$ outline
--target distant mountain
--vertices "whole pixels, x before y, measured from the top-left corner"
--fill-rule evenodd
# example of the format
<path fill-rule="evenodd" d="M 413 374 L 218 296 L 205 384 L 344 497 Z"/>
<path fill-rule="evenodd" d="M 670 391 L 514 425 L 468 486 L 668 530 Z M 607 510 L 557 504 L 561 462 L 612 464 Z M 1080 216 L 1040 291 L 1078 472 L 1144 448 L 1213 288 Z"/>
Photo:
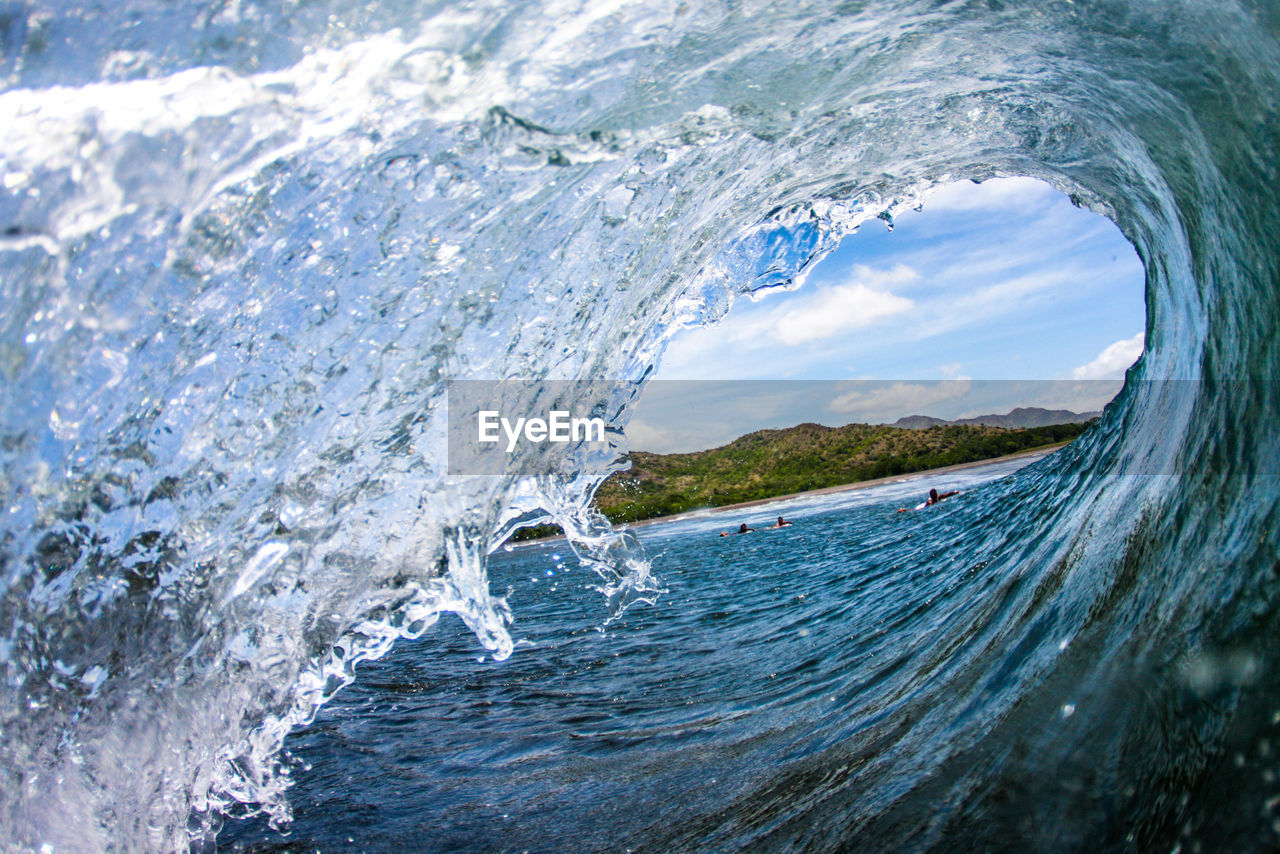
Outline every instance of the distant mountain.
<path fill-rule="evenodd" d="M 911 415 L 899 419 L 891 425 L 898 428 L 917 430 L 940 425 L 946 425 L 952 423 L 941 419 L 929 416 L 919 415 Z"/>
<path fill-rule="evenodd" d="M 921 429 L 941 425 L 973 425 L 1021 429 L 1064 424 L 1083 423 L 1100 416 L 1101 412 L 1076 413 L 1068 410 L 1052 410 L 1036 407 L 1018 407 L 1004 415 L 992 414 L 950 421 L 922 415 L 913 415 L 900 418 L 890 426 L 907 429 Z"/>

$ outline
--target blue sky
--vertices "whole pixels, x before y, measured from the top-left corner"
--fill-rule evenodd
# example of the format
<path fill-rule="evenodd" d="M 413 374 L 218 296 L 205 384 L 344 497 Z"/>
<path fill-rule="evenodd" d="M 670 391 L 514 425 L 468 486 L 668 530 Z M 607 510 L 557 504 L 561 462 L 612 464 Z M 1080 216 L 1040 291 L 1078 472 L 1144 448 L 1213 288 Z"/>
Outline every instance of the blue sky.
<path fill-rule="evenodd" d="M 955 418 L 1031 405 L 1080 410 L 1100 408 L 1118 389 L 1124 370 L 1140 355 L 1145 319 L 1142 267 L 1135 252 L 1109 220 L 1073 206 L 1065 196 L 1043 183 L 1023 177 L 951 184 L 928 195 L 922 211 L 900 214 L 891 232 L 878 221 L 867 223 L 810 272 L 796 291 L 768 293 L 756 302 L 741 297 L 718 325 L 685 331 L 672 341 L 626 432 L 633 449 L 667 451 L 713 447 L 751 430 L 810 421 L 836 425 L 857 421 L 881 422 L 916 413 Z"/>

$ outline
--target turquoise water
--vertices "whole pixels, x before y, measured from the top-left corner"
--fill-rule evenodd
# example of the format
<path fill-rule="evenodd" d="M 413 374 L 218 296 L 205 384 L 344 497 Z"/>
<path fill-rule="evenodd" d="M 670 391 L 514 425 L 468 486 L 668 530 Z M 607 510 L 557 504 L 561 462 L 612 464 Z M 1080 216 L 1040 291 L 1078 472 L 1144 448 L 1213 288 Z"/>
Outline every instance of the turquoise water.
<path fill-rule="evenodd" d="M 0 762 L 0 847 L 13 850 L 179 850 L 206 847 L 249 815 L 285 828 L 316 787 L 282 752 L 291 731 L 314 741 L 316 715 L 349 715 L 372 690 L 356 674 L 450 673 L 512 708 L 472 707 L 421 778 L 424 790 L 487 813 L 476 793 L 523 754 L 552 777 L 497 798 L 540 813 L 526 838 L 573 839 L 598 803 L 618 806 L 584 837 L 599 847 L 848 849 L 1269 850 L 1279 838 L 1277 601 L 1280 596 L 1280 334 L 1280 14 L 1260 0 L 869 0 L 845 3 L 403 3 L 124 0 L 106 6 L 38 0 L 0 4 Z M 742 296 L 786 286 L 860 225 L 914 205 L 945 182 L 1017 175 L 1041 179 L 1118 225 L 1146 270 L 1146 350 L 1098 425 L 1064 453 L 939 509 L 929 526 L 908 514 L 877 525 L 866 507 L 830 519 L 845 539 L 809 540 L 811 526 L 696 548 L 615 532 L 588 508 L 593 489 L 623 458 L 632 402 L 678 328 L 715 322 Z M 451 473 L 446 462 L 450 380 L 585 380 L 582 406 L 610 420 L 614 447 L 583 451 L 573 472 L 536 476 L 537 450 L 488 477 Z M 507 673 L 578 685 L 593 710 L 578 724 L 598 747 L 613 742 L 635 803 L 576 790 L 537 743 L 561 727 L 562 697 L 520 701 Z M 498 546 L 516 526 L 550 519 L 571 531 L 570 584 L 527 583 Z M 714 725 L 637 695 L 605 711 L 623 677 L 537 670 L 618 658 L 637 665 L 636 684 L 713 694 Z M 401 841 L 391 776 L 364 791 L 368 839 Z M 690 752 L 651 768 L 633 743 L 650 735 L 667 748 L 704 739 L 715 784 Z M 486 720 L 528 725 L 489 754 L 475 745 Z M 720 574 L 693 572 L 699 560 L 742 553 L 731 592 Z M 813 558 L 769 565 L 787 535 Z M 412 701 L 448 707 L 451 689 L 428 687 Z M 565 623 L 536 619 L 567 596 Z M 637 650 L 649 626 L 666 654 Z"/>

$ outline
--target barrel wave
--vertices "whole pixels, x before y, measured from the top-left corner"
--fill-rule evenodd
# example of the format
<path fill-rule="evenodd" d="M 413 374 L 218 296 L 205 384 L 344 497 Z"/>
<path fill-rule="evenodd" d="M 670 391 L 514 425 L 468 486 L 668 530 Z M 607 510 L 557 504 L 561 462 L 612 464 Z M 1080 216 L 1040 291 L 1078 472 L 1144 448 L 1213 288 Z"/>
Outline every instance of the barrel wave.
<path fill-rule="evenodd" d="M 0 530 L 0 832 L 5 850 L 183 850 L 212 840 L 226 819 L 262 811 L 289 822 L 283 739 L 399 638 L 418 638 L 451 611 L 496 659 L 513 655 L 508 603 L 489 588 L 485 557 L 514 527 L 549 516 L 564 525 L 601 591 L 598 620 L 661 598 L 662 564 L 587 509 L 601 466 L 576 476 L 460 476 L 445 465 L 449 379 L 647 379 L 676 329 L 716 321 L 739 296 L 785 286 L 860 224 L 919 203 L 940 183 L 1014 175 L 1040 178 L 1117 223 L 1147 268 L 1147 350 L 1099 424 L 1068 449 L 952 511 L 964 523 L 888 546 L 895 566 L 942 560 L 995 580 L 920 598 L 913 620 L 893 628 L 895 677 L 850 708 L 877 710 L 727 803 L 689 810 L 650 843 L 655 850 L 751 847 L 804 850 L 1274 848 L 1280 828 L 1274 746 L 1280 734 L 1280 402 L 1275 373 L 1280 360 L 1280 14 L 1271 2 L 724 2 L 506 3 L 35 2 L 0 3 L 0 341 L 3 520 Z M 625 431 L 630 396 L 601 400 L 614 428 Z"/>

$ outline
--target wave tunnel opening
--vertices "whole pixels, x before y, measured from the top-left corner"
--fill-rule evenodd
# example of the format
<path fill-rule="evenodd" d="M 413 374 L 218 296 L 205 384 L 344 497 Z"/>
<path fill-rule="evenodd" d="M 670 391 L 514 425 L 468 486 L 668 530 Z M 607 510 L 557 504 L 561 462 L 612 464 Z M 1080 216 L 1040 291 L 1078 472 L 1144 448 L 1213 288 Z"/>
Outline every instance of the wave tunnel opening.
<path fill-rule="evenodd" d="M 629 415 L 626 432 L 634 466 L 637 451 L 656 454 L 705 451 L 762 429 L 787 429 L 803 423 L 838 427 L 852 423 L 917 428 L 947 420 L 1011 427 L 1089 420 L 1120 391 L 1124 375 L 1142 353 L 1146 322 L 1144 269 L 1133 248 L 1110 220 L 1074 206 L 1067 197 L 1043 182 L 1027 178 L 997 178 L 978 184 L 966 181 L 944 185 L 929 193 L 921 208 L 905 210 L 890 224 L 878 218 L 844 239 L 824 257 L 801 260 L 798 274 L 777 260 L 812 248 L 811 227 L 771 234 L 780 247 L 751 288 L 718 322 L 677 332 Z M 615 506 L 609 486 L 596 505 Z M 646 518 L 631 514 L 607 513 L 614 521 Z M 773 496 L 797 491 L 777 485 Z M 692 493 L 687 507 L 700 506 Z"/>

